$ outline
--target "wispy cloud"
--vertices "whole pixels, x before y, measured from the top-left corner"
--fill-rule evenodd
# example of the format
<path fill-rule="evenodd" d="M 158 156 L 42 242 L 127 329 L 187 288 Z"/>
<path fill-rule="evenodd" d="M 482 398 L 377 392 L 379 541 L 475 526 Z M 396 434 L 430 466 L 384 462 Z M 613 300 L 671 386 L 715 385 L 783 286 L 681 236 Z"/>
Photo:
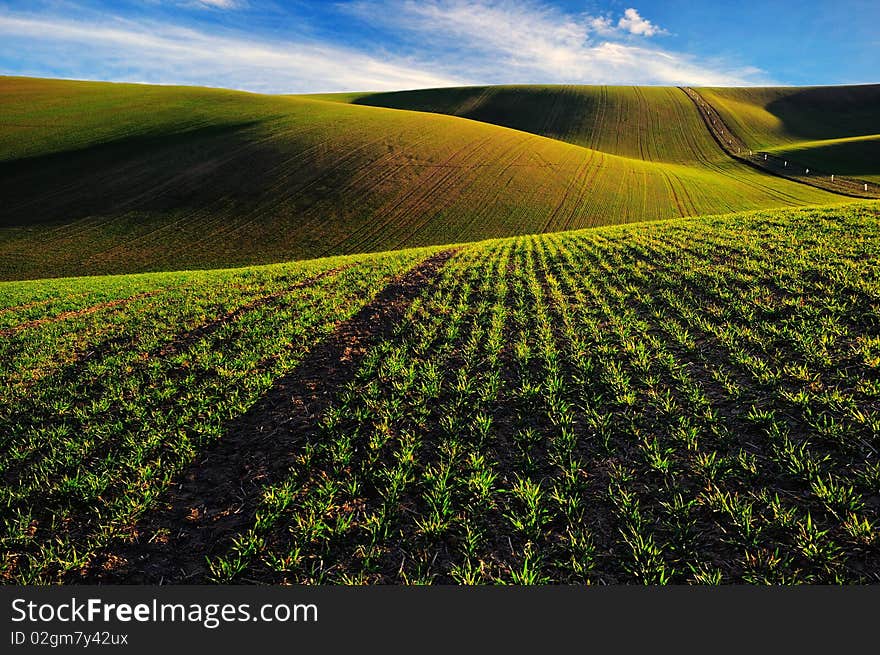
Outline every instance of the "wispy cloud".
<path fill-rule="evenodd" d="M 616 34 L 616 28 L 611 18 L 604 16 L 599 16 L 595 17 L 588 17 L 586 21 L 591 31 L 604 36 L 610 36 Z"/>
<path fill-rule="evenodd" d="M 436 53 L 447 53 L 445 59 L 453 72 L 486 82 L 524 82 L 730 85 L 752 83 L 760 74 L 759 69 L 726 66 L 719 62 L 702 62 L 687 54 L 657 48 L 637 38 L 667 33 L 631 7 L 615 22 L 613 17 L 566 13 L 546 4 L 505 0 L 359 0 L 344 6 L 362 20 L 414 35 L 421 49 L 431 46 Z"/>
<path fill-rule="evenodd" d="M 119 18 L 85 22 L 52 17 L 0 14 L 0 50 L 25 47 L 34 61 L 43 51 L 46 58 L 57 58 L 66 51 L 75 54 L 79 67 L 101 72 L 87 76 L 100 79 L 217 86 L 267 92 L 297 92 L 406 89 L 461 84 L 469 80 L 434 71 L 432 66 L 394 56 L 380 57 L 329 44 L 277 42 L 249 39 L 240 35 L 218 35 L 162 23 L 136 22 Z"/>
<path fill-rule="evenodd" d="M 194 0 L 197 5 L 211 8 L 228 9 L 233 9 L 240 8 L 244 3 L 240 0 Z"/>
<path fill-rule="evenodd" d="M 0 12 L 0 59 L 19 73 L 95 79 L 217 86 L 265 92 L 375 91 L 473 84 L 521 83 L 671 84 L 728 85 L 768 82 L 759 70 L 700 60 L 687 54 L 656 47 L 648 38 L 667 32 L 630 7 L 622 14 L 573 14 L 535 0 L 356 0 L 323 8 L 341 19 L 349 30 L 358 30 L 357 46 L 341 45 L 334 30 L 316 31 L 291 19 L 291 29 L 249 33 L 238 12 L 223 25 L 202 23 L 190 15 L 187 22 L 149 20 L 95 13 L 73 17 L 50 4 L 44 13 Z M 255 4 L 244 0 L 167 0 L 170 4 L 208 7 L 218 10 L 246 9 Z"/>

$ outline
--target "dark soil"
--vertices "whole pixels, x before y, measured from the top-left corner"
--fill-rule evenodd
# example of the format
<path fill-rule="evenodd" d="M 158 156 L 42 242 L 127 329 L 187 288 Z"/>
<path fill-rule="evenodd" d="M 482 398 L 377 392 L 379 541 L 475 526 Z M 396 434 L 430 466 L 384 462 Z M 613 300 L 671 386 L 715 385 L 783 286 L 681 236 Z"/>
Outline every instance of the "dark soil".
<path fill-rule="evenodd" d="M 342 386 L 352 378 L 369 347 L 392 334 L 395 325 L 402 319 L 410 303 L 434 280 L 445 263 L 457 252 L 452 249 L 433 255 L 392 282 L 352 318 L 339 324 L 332 334 L 312 350 L 295 370 L 281 379 L 246 413 L 229 424 L 222 439 L 206 450 L 179 476 L 157 506 L 132 529 L 130 539 L 113 544 L 95 557 L 85 572 L 67 582 L 148 584 L 167 583 L 204 583 L 208 578 L 207 558 L 227 552 L 234 537 L 250 528 L 265 488 L 283 479 L 296 457 L 297 447 L 317 430 L 316 420 Z"/>

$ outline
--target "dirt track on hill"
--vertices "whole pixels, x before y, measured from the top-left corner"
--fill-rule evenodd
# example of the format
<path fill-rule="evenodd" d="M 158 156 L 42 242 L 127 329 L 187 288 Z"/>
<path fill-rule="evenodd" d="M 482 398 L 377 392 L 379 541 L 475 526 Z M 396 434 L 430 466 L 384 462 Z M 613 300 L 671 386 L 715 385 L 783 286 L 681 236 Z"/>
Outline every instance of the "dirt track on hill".
<path fill-rule="evenodd" d="M 793 181 L 841 195 L 863 199 L 873 199 L 880 198 L 880 185 L 863 180 L 834 175 L 805 166 L 792 160 L 760 151 L 755 152 L 726 125 L 719 112 L 702 97 L 695 89 L 688 87 L 679 87 L 695 104 L 707 128 L 721 148 L 731 157 L 764 172 Z"/>

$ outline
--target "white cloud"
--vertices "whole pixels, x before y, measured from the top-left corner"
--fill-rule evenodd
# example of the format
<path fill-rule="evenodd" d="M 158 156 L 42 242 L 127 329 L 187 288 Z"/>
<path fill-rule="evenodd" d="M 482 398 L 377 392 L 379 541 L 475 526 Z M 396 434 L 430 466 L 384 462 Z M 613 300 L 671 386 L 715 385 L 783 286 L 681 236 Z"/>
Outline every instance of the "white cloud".
<path fill-rule="evenodd" d="M 623 30 L 632 34 L 650 37 L 659 34 L 665 33 L 665 31 L 659 28 L 648 20 L 644 19 L 635 8 L 628 8 L 618 22 L 618 27 Z"/>
<path fill-rule="evenodd" d="M 366 19 L 389 23 L 392 27 L 419 33 L 420 41 L 448 42 L 457 52 L 450 60 L 462 53 L 483 51 L 510 57 L 517 67 L 527 65 L 534 53 L 542 61 L 558 67 L 576 64 L 574 56 L 588 37 L 589 29 L 584 22 L 556 13 L 552 9 L 509 2 L 499 3 L 471 2 L 464 0 L 430 1 L 406 0 L 401 3 L 391 2 L 360 2 L 355 5 Z M 498 61 L 498 73 L 504 65 Z"/>
<path fill-rule="evenodd" d="M 56 58 L 61 49 L 71 49 L 77 60 L 91 62 L 94 71 L 87 77 L 100 79 L 217 86 L 264 92 L 358 91 L 407 89 L 460 84 L 469 80 L 435 72 L 431 66 L 395 57 L 379 57 L 336 46 L 312 43 L 274 43 L 251 40 L 239 35 L 219 36 L 163 23 L 134 22 L 116 18 L 98 22 L 84 22 L 54 18 L 0 14 L 0 51 L 24 46 L 32 59 L 44 46 L 47 58 Z M 58 62 L 47 62 L 56 71 Z"/>
<path fill-rule="evenodd" d="M 660 28 L 643 19 L 636 10 L 627 10 L 615 28 L 611 18 L 567 14 L 545 4 L 504 0 L 363 0 L 346 5 L 347 9 L 366 21 L 392 28 L 400 34 L 410 34 L 420 50 L 431 48 L 453 71 L 484 83 L 525 82 L 562 83 L 739 85 L 751 83 L 756 76 L 754 68 L 735 68 L 699 61 L 692 56 L 629 42 L 621 43 L 613 38 L 630 34 L 645 36 L 662 33 Z"/>
<path fill-rule="evenodd" d="M 378 91 L 472 84 L 526 83 L 743 85 L 769 82 L 757 68 L 733 67 L 654 47 L 641 38 L 660 29 L 634 12 L 623 14 L 627 31 L 610 15 L 568 14 L 535 0 L 359 0 L 339 6 L 389 35 L 388 41 L 359 43 L 359 49 L 293 37 L 290 41 L 270 40 L 230 29 L 210 32 L 161 22 L 133 21 L 107 15 L 93 20 L 60 18 L 56 15 L 0 12 L 0 55 L 21 62 L 16 71 L 22 74 L 112 80 L 216 86 L 262 92 Z M 239 3 L 243 0 L 203 0 L 217 4 Z M 635 16 L 651 27 L 636 27 Z"/>
<path fill-rule="evenodd" d="M 591 31 L 600 35 L 609 36 L 615 34 L 615 27 L 611 19 L 607 17 L 592 17 L 587 20 L 587 23 Z"/>
<path fill-rule="evenodd" d="M 241 7 L 243 3 L 238 0 L 195 0 L 195 4 L 208 8 L 229 9 L 236 9 Z"/>

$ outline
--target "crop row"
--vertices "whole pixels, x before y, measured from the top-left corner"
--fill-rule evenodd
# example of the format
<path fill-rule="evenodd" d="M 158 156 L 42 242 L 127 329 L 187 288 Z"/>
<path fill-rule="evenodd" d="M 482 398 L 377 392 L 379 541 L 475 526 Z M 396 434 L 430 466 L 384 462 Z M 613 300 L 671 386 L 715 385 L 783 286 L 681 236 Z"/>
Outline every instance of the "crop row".
<path fill-rule="evenodd" d="M 342 259 L 228 272 L 181 274 L 180 282 L 158 294 L 94 312 L 24 327 L 2 343 L 3 398 L 0 407 L 0 467 L 3 471 L 2 500 L 4 572 L 21 581 L 45 581 L 83 564 L 95 549 L 128 527 L 202 447 L 220 437 L 225 421 L 245 411 L 338 323 L 353 314 L 393 277 L 425 255 L 410 251 L 358 261 Z"/>
<path fill-rule="evenodd" d="M 613 582 L 769 583 L 875 581 L 878 563 L 878 484 L 880 480 L 880 388 L 877 377 L 878 277 L 863 255 L 878 248 L 874 214 L 815 213 L 808 217 L 762 215 L 699 234 L 689 227 L 522 239 L 483 248 L 483 258 L 459 259 L 438 287 L 430 289 L 392 340 L 376 348 L 295 458 L 289 478 L 265 491 L 263 506 L 229 553 L 210 563 L 218 581 L 470 583 Z"/>
<path fill-rule="evenodd" d="M 880 283 L 880 224 L 873 204 L 838 209 L 766 212 L 467 244 L 442 262 L 420 251 L 264 270 L 246 294 L 230 285 L 242 272 L 198 285 L 204 304 L 172 303 L 178 287 L 107 310 L 30 328 L 44 336 L 45 371 L 29 384 L 29 399 L 7 397 L 2 419 L 4 571 L 14 581 L 103 580 L 323 583 L 810 583 L 877 582 L 880 568 Z M 402 293 L 399 274 L 420 261 L 416 288 Z M 25 385 L 8 365 L 3 375 Z"/>

